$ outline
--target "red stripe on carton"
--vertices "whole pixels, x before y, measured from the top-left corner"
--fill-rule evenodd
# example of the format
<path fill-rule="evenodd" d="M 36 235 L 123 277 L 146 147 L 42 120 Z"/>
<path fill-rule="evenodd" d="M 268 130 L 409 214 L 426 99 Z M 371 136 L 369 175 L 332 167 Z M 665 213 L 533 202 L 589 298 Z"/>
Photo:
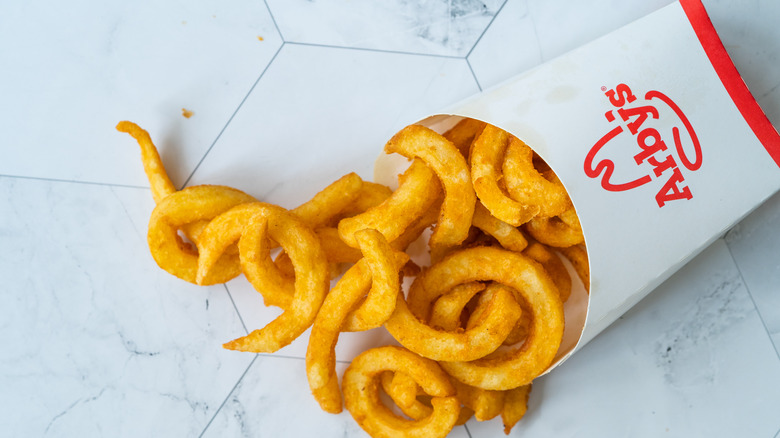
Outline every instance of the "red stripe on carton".
<path fill-rule="evenodd" d="M 681 0 L 680 3 L 694 31 L 713 67 L 729 95 L 750 127 L 776 164 L 780 167 L 780 136 L 749 90 L 722 43 L 701 0 Z"/>

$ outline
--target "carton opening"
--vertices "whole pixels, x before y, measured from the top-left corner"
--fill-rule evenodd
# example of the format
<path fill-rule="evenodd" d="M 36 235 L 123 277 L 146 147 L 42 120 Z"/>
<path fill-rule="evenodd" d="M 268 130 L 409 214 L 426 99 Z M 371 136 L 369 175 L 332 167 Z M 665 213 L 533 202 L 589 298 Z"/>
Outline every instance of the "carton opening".
<path fill-rule="evenodd" d="M 571 285 L 571 293 L 565 300 L 563 305 L 565 325 L 563 337 L 554 360 L 544 373 L 548 372 L 567 359 L 575 350 L 579 343 L 583 333 L 590 301 L 589 288 L 589 275 L 586 246 L 584 241 L 573 248 L 560 248 L 548 245 L 542 246 L 561 262 L 556 264 L 565 268 L 565 273 L 558 275 L 568 275 Z M 374 181 L 395 189 L 398 184 L 398 175 L 404 172 L 411 162 L 399 154 L 381 154 L 376 161 L 374 169 Z M 454 127 L 468 118 L 459 116 L 442 114 L 431 116 L 416 123 L 442 134 L 455 131 Z M 422 235 L 410 249 L 410 257 L 421 267 L 430 266 L 431 262 L 427 245 L 430 230 Z M 549 167 L 543 157 L 534 151 L 533 164 L 536 169 L 542 169 L 545 178 L 558 181 L 555 170 Z M 521 231 L 530 245 L 537 241 L 521 225 L 515 228 Z M 525 143 L 522 133 L 510 132 L 503 130 Z M 566 227 L 565 223 L 552 216 L 550 222 L 559 222 L 557 226 Z M 462 145 L 458 148 L 467 156 L 469 148 Z M 578 251 L 579 259 L 568 250 Z M 533 150 L 533 144 L 529 141 L 526 145 Z M 576 203 L 572 198 L 570 204 Z M 518 348 L 514 346 L 501 348 Z M 496 245 L 502 242 L 491 242 Z M 582 273 L 583 268 L 587 274 Z M 468 139 L 469 143 L 474 140 Z"/>

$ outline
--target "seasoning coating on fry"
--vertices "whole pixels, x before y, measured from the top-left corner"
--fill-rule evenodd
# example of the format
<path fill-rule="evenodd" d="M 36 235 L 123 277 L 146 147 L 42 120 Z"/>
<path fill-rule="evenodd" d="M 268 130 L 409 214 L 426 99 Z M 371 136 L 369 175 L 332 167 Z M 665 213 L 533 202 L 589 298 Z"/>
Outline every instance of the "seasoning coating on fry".
<path fill-rule="evenodd" d="M 572 265 L 587 291 L 589 292 L 590 286 L 590 271 L 588 257 L 584 244 L 582 244 L 558 249 Z"/>
<path fill-rule="evenodd" d="M 535 239 L 544 244 L 555 247 L 567 247 L 579 244 L 584 242 L 584 237 L 579 220 L 573 208 L 571 208 L 557 216 L 549 218 L 538 217 L 533 219 L 524 225 L 524 229 Z"/>
<path fill-rule="evenodd" d="M 457 391 L 457 398 L 463 405 L 474 411 L 474 416 L 477 421 L 486 421 L 494 418 L 501 414 L 504 408 L 505 391 L 487 390 L 467 385 L 455 379 L 450 379 Z"/>
<path fill-rule="evenodd" d="M 471 175 L 474 188 L 477 196 L 491 214 L 502 221 L 516 227 L 525 223 L 539 213 L 540 209 L 537 205 L 521 203 L 509 197 L 500 186 L 501 176 L 501 166 L 510 136 L 507 132 L 491 125 L 486 125 L 479 136 L 475 139 L 471 147 L 470 155 Z"/>
<path fill-rule="evenodd" d="M 171 181 L 166 171 L 156 147 L 155 147 L 148 132 L 144 130 L 134 123 L 127 121 L 122 121 L 117 124 L 116 128 L 118 131 L 130 134 L 138 143 L 141 149 L 142 157 L 142 162 L 145 172 L 150 183 L 153 198 L 157 204 L 167 196 L 177 190 Z"/>
<path fill-rule="evenodd" d="M 373 437 L 395 437 L 430 438 L 445 437 L 452 429 L 459 417 L 460 405 L 455 396 L 456 392 L 448 377 L 436 362 L 419 356 L 405 349 L 393 346 L 386 346 L 367 350 L 355 358 L 344 373 L 342 386 L 346 408 L 361 427 Z M 408 420 L 393 413 L 380 399 L 381 374 L 386 371 L 400 371 L 410 376 L 421 387 L 424 392 L 432 397 L 431 402 L 432 408 L 430 416 L 417 420 Z"/>
<path fill-rule="evenodd" d="M 469 302 L 479 293 L 486 289 L 486 284 L 479 282 L 471 282 L 457 285 L 450 291 L 436 300 L 432 309 L 429 325 L 434 328 L 449 331 L 454 331 L 462 327 L 463 318 L 462 318 L 464 310 Z"/>
<path fill-rule="evenodd" d="M 349 173 L 332 183 L 316 194 L 313 198 L 290 211 L 297 216 L 305 223 L 312 228 L 317 228 L 325 226 L 330 220 L 352 204 L 358 197 L 361 193 L 363 182 L 361 178 L 355 173 Z"/>
<path fill-rule="evenodd" d="M 503 180 L 509 194 L 514 200 L 522 203 L 539 207 L 539 216 L 544 217 L 555 216 L 572 207 L 572 204 L 564 187 L 553 171 L 538 171 L 534 164 L 534 151 L 515 136 L 510 136 L 502 166 Z"/>
<path fill-rule="evenodd" d="M 410 258 L 404 253 L 394 251 L 381 233 L 371 229 L 365 229 L 354 234 L 370 272 L 371 278 L 371 287 L 364 301 L 347 315 L 344 330 L 353 331 L 361 331 L 368 330 L 382 326 L 390 317 L 395 309 L 396 297 L 401 290 L 399 271 Z"/>
<path fill-rule="evenodd" d="M 306 369 L 312 394 L 325 412 L 337 413 L 341 411 L 342 404 L 335 367 L 335 348 L 340 332 L 365 330 L 381 325 L 393 310 L 395 303 L 384 304 L 385 296 L 368 297 L 373 295 L 390 294 L 394 298 L 400 289 L 397 273 L 409 257 L 404 253 L 390 250 L 380 233 L 375 230 L 363 230 L 358 233 L 358 239 L 368 241 L 364 245 L 370 255 L 366 258 L 362 258 L 347 271 L 327 295 L 313 324 L 306 356 Z M 388 309 L 382 309 L 382 305 L 393 305 Z M 362 303 L 368 305 L 355 308 Z M 376 250 L 385 253 L 377 255 Z M 353 316 L 355 312 L 359 313 L 357 317 Z"/>
<path fill-rule="evenodd" d="M 475 119 L 465 118 L 461 120 L 454 126 L 443 134 L 443 136 L 453 143 L 463 156 L 468 159 L 470 149 L 473 141 L 482 131 L 487 124 L 483 122 Z"/>
<path fill-rule="evenodd" d="M 528 246 L 523 253 L 541 264 L 549 274 L 555 284 L 564 303 L 569 299 L 572 289 L 572 282 L 568 272 L 565 266 L 559 257 L 552 250 L 547 248 L 541 243 L 535 242 Z"/>
<path fill-rule="evenodd" d="M 452 247 L 461 243 L 467 236 L 471 224 L 476 198 L 472 184 L 468 164 L 463 156 L 451 142 L 436 132 L 419 125 L 410 125 L 398 132 L 385 146 L 385 153 L 398 153 L 409 158 L 420 158 L 438 177 L 444 191 L 444 197 L 438 222 L 430 241 L 430 247 Z"/>
<path fill-rule="evenodd" d="M 244 224 L 238 244 L 241 263 L 245 270 L 257 269 L 254 275 L 247 277 L 255 282 L 254 286 L 261 291 L 270 285 L 275 287 L 278 277 L 272 274 L 276 268 L 268 255 L 263 251 L 255 251 L 257 242 L 269 238 L 281 245 L 289 256 L 295 271 L 293 296 L 288 306 L 281 315 L 260 329 L 254 330 L 250 334 L 225 344 L 224 348 L 252 352 L 273 352 L 289 344 L 312 324 L 329 288 L 330 275 L 327 260 L 315 233 L 292 213 L 280 207 L 264 203 L 257 202 L 237 207 Z M 223 236 L 227 240 L 234 237 L 233 233 Z"/>
<path fill-rule="evenodd" d="M 505 391 L 504 406 L 501 415 L 504 426 L 504 432 L 507 436 L 519 420 L 525 416 L 528 406 L 529 396 L 532 388 L 531 384 Z"/>
<path fill-rule="evenodd" d="M 192 283 L 197 283 L 198 251 L 182 239 L 177 232 L 185 225 L 204 220 L 210 220 L 225 211 L 237 205 L 255 201 L 252 197 L 241 191 L 223 186 L 193 186 L 170 194 L 160 201 L 154 209 L 151 215 L 148 228 L 147 239 L 151 254 L 160 267 L 175 276 Z M 216 261 L 211 273 L 203 278 L 201 284 L 206 285 L 227 282 L 241 273 L 237 254 L 226 254 Z"/>
<path fill-rule="evenodd" d="M 410 289 L 407 299 L 410 307 L 417 318 L 427 319 L 435 300 L 458 284 L 489 280 L 501 283 L 519 292 L 528 304 L 534 320 L 525 343 L 507 353 L 502 353 L 496 358 L 485 358 L 469 361 L 442 362 L 442 365 L 450 375 L 467 384 L 487 389 L 504 390 L 527 384 L 546 369 L 552 363 L 561 341 L 564 327 L 563 306 L 558 291 L 549 276 L 538 263 L 520 254 L 493 247 L 475 247 L 457 251 L 431 267 L 415 280 Z"/>
<path fill-rule="evenodd" d="M 385 327 L 396 340 L 410 350 L 425 357 L 440 361 L 466 361 L 478 359 L 494 351 L 501 345 L 513 328 L 522 311 L 511 293 L 498 293 L 490 302 L 482 317 L 473 327 L 464 331 L 448 331 L 436 329 L 422 322 L 410 312 L 403 297 L 399 294 L 395 311 L 389 320 L 385 323 Z"/>
<path fill-rule="evenodd" d="M 370 286 L 370 273 L 365 260 L 361 259 L 346 272 L 327 296 L 318 315 L 313 324 L 306 355 L 306 370 L 310 388 L 315 399 L 326 412 L 333 413 L 342 412 L 342 402 L 338 379 L 335 368 L 335 347 L 345 318 L 349 311 L 365 294 Z"/>
<path fill-rule="evenodd" d="M 388 241 L 392 241 L 401 236 L 406 228 L 426 211 L 431 204 L 437 199 L 440 191 L 439 184 L 434 173 L 421 160 L 414 160 L 409 168 L 399 178 L 400 184 L 398 189 L 394 191 L 392 195 L 379 205 L 371 208 L 364 212 L 355 216 L 342 219 L 338 225 L 338 230 L 342 240 L 350 246 L 358 247 L 353 233 L 368 228 L 380 231 Z"/>
<path fill-rule="evenodd" d="M 529 243 L 521 231 L 517 228 L 493 216 L 483 204 L 478 201 L 474 212 L 473 225 L 488 234 L 492 236 L 506 249 L 518 252 L 523 251 Z"/>

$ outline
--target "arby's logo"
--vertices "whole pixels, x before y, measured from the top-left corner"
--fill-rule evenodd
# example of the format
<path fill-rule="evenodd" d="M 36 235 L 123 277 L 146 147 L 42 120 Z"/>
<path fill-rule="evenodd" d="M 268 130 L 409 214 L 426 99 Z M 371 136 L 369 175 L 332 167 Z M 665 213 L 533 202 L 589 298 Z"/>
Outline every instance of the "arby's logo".
<path fill-rule="evenodd" d="M 655 199 L 659 208 L 673 201 L 692 199 L 693 193 L 685 178 L 686 174 L 698 170 L 702 164 L 702 152 L 700 143 L 690 122 L 678 105 L 664 93 L 654 90 L 647 91 L 643 96 L 637 96 L 628 85 L 622 83 L 611 89 L 602 87 L 605 96 L 613 108 L 606 112 L 604 116 L 612 128 L 592 146 L 584 160 L 584 170 L 587 176 L 594 179 L 600 178 L 601 186 L 606 190 L 614 192 L 627 191 L 650 183 L 658 189 Z"/>

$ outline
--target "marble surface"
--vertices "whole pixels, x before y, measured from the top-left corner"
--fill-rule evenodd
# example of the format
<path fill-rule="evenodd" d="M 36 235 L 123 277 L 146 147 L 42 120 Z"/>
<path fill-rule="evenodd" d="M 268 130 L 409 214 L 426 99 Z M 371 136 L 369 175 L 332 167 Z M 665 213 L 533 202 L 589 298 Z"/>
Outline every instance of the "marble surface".
<path fill-rule="evenodd" d="M 151 131 L 177 187 L 202 183 L 230 184 L 264 200 L 292 208 L 312 195 L 309 191 L 352 169 L 370 180 L 374 159 L 386 139 L 400 127 L 605 34 L 670 3 L 666 0 L 596 0 L 584 2 L 531 0 L 390 2 L 310 1 L 82 2 L 7 2 L 0 7 L 0 267 L 5 303 L 0 308 L 0 420 L 4 436 L 351 436 L 366 436 L 347 413 L 332 415 L 321 412 L 309 393 L 304 371 L 305 336 L 273 356 L 227 352 L 220 345 L 273 317 L 244 279 L 206 288 L 187 284 L 160 270 L 149 256 L 145 237 L 152 201 L 134 142 L 113 130 L 118 120 L 131 119 Z M 559 368 L 535 382 L 528 415 L 512 432 L 513 436 L 779 437 L 780 429 L 780 197 L 776 194 Z M 780 126 L 780 3 L 770 0 L 704 0 L 706 8 L 743 77 L 775 126 Z M 471 422 L 452 431 L 453 437 L 503 437 L 500 422 Z M 387 335 L 377 330 L 339 347 L 339 357 L 349 358 L 365 344 L 386 341 Z M 345 157 L 337 166 L 321 166 L 317 159 L 295 160 L 305 154 L 332 153 Z M 195 114 L 182 118 L 182 107 Z"/>

